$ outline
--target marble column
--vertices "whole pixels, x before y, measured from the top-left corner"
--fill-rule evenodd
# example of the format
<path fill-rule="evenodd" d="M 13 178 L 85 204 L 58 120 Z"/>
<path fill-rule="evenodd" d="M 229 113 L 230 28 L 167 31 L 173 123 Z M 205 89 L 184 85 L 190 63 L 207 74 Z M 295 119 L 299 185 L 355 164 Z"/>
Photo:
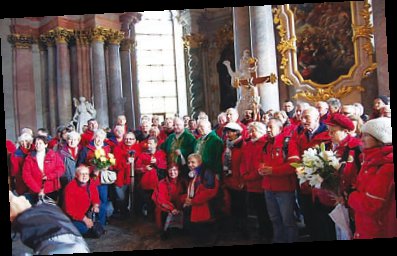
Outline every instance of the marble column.
<path fill-rule="evenodd" d="M 277 76 L 277 66 L 276 51 L 272 12 L 271 5 L 266 5 L 264 6 L 258 6 L 250 7 L 251 41 L 252 39 L 252 55 L 258 59 L 258 68 L 257 72 L 258 76 L 267 76 L 273 73 Z M 271 109 L 276 110 L 280 110 L 279 101 L 279 96 L 278 83 L 277 80 L 274 84 L 268 83 L 263 83 L 258 86 L 261 108 L 265 111 Z"/>
<path fill-rule="evenodd" d="M 92 78 L 93 82 L 93 86 L 94 106 L 97 112 L 96 118 L 100 127 L 109 127 L 108 110 L 108 103 L 107 96 L 108 98 L 106 83 L 106 71 L 105 64 L 104 43 L 104 39 L 108 31 L 100 27 L 97 27 L 91 31 L 92 45 L 92 60 L 93 76 Z"/>
<path fill-rule="evenodd" d="M 88 101 L 92 101 L 91 79 L 90 66 L 90 58 L 88 32 L 78 30 L 74 32 L 74 36 L 76 41 L 77 59 L 78 79 L 78 96 L 84 96 Z"/>
<path fill-rule="evenodd" d="M 73 98 L 77 98 L 77 100 L 80 96 L 79 87 L 79 72 L 80 74 L 78 67 L 78 55 L 76 41 L 75 37 L 74 36 L 70 38 L 69 43 L 70 60 L 71 80 L 71 97 Z M 74 107 L 73 110 L 74 112 Z"/>
<path fill-rule="evenodd" d="M 35 88 L 33 74 L 33 57 L 32 50 L 33 38 L 29 35 L 13 34 L 8 36 L 8 40 L 11 44 L 13 48 L 13 75 L 14 101 L 16 132 L 19 136 L 21 128 L 28 127 L 34 130 L 37 129 Z"/>
<path fill-rule="evenodd" d="M 196 119 L 200 111 L 205 111 L 205 99 L 204 92 L 203 71 L 203 67 L 201 51 L 201 46 L 204 41 L 204 36 L 200 34 L 189 34 L 182 37 L 184 42 L 187 49 L 188 57 L 189 79 L 189 89 L 191 96 L 190 104 L 191 110 L 191 116 Z"/>
<path fill-rule="evenodd" d="M 139 102 L 134 103 L 133 92 L 132 62 L 131 55 L 135 49 L 133 49 L 135 42 L 135 35 L 134 24 L 140 21 L 141 15 L 140 13 L 129 12 L 131 13 L 125 13 L 120 16 L 121 29 L 124 33 L 124 38 L 121 42 L 120 49 L 121 66 L 122 78 L 122 83 L 124 102 L 124 109 L 128 127 L 136 129 L 136 105 L 139 105 Z M 135 81 L 135 87 L 137 84 Z M 136 82 L 136 75 L 135 80 Z"/>
<path fill-rule="evenodd" d="M 133 98 L 132 98 L 134 106 L 134 110 L 135 123 L 137 129 L 140 124 L 141 114 L 140 110 L 139 91 L 137 73 L 137 64 L 136 47 L 135 49 L 136 43 L 135 24 L 141 20 L 141 15 L 143 14 L 137 13 L 136 12 L 133 21 L 131 22 L 129 27 L 130 31 L 130 39 L 133 43 L 131 50 L 131 63 L 132 85 L 132 94 Z"/>
<path fill-rule="evenodd" d="M 50 127 L 49 109 L 49 105 L 48 98 L 49 100 L 48 87 L 48 57 L 47 46 L 44 42 L 40 41 L 37 43 L 39 44 L 40 56 L 40 65 L 41 87 L 41 93 L 42 109 L 43 123 L 43 127 L 47 129 Z"/>
<path fill-rule="evenodd" d="M 70 65 L 70 58 L 68 46 L 67 42 L 69 38 L 71 32 L 65 29 L 61 28 L 57 28 L 55 31 L 56 49 L 57 56 L 56 60 L 57 78 L 57 100 L 58 110 L 57 121 L 57 125 L 65 125 L 69 123 L 72 119 L 72 105 L 71 88 Z"/>
<path fill-rule="evenodd" d="M 250 25 L 249 6 L 243 7 L 233 7 L 233 29 L 234 39 L 235 61 L 235 66 L 236 64 L 235 70 L 238 70 L 239 66 L 240 59 L 242 55 L 244 50 L 247 49 L 251 50 L 251 40 Z"/>
<path fill-rule="evenodd" d="M 385 1 L 378 0 L 376 1 L 372 1 L 373 9 L 374 34 L 375 46 L 376 57 L 377 67 L 377 73 L 378 83 L 379 95 L 390 95 L 389 75 L 388 66 L 387 40 L 386 31 L 385 5 Z"/>
<path fill-rule="evenodd" d="M 112 128 L 116 122 L 118 115 L 124 115 L 124 108 L 123 91 L 122 84 L 121 67 L 120 54 L 119 50 L 121 41 L 124 37 L 124 33 L 119 31 L 110 31 L 108 36 L 109 64 L 109 95 L 110 121 Z"/>

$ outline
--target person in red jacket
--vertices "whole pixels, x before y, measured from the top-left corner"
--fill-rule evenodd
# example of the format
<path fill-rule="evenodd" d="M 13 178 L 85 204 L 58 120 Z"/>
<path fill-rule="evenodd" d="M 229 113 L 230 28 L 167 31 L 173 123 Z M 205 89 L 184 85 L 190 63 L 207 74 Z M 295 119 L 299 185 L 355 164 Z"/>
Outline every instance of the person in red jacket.
<path fill-rule="evenodd" d="M 129 197 L 128 192 L 130 192 L 131 180 L 131 176 L 134 173 L 131 173 L 131 168 L 134 168 L 135 161 L 140 154 L 140 147 L 133 132 L 128 132 L 124 136 L 123 142 L 116 146 L 114 150 L 114 155 L 116 160 L 116 164 L 114 168 L 117 173 L 117 178 L 115 183 L 115 211 L 116 215 L 119 214 L 121 218 L 124 218 L 128 212 L 128 207 Z M 131 204 L 130 209 L 131 211 Z"/>
<path fill-rule="evenodd" d="M 201 154 L 193 153 L 189 155 L 187 160 L 189 169 L 189 182 L 186 194 L 182 196 L 182 199 L 184 211 L 185 224 L 187 229 L 198 239 L 205 239 L 209 231 L 207 223 L 213 223 L 215 217 L 212 213 L 213 206 L 210 204 L 212 199 L 214 199 L 218 192 L 219 186 L 219 182 L 215 175 L 214 171 L 205 168 L 202 164 Z"/>
<path fill-rule="evenodd" d="M 273 243 L 289 243 L 298 241 L 298 229 L 295 220 L 294 212 L 295 196 L 295 191 L 297 183 L 297 179 L 295 171 L 290 169 L 285 150 L 286 137 L 289 136 L 289 131 L 283 132 L 283 124 L 279 119 L 271 118 L 268 123 L 267 128 L 267 140 L 263 149 L 261 159 L 261 164 L 258 170 L 259 174 L 263 176 L 262 183 L 262 187 L 265 192 L 265 196 L 269 217 L 273 225 Z"/>
<path fill-rule="evenodd" d="M 143 200 L 142 210 L 144 215 L 149 215 L 153 216 L 154 210 L 154 205 L 151 199 L 152 194 L 155 188 L 157 187 L 159 180 L 163 179 L 166 175 L 166 171 L 167 165 L 165 152 L 161 150 L 157 150 L 157 146 L 158 140 L 154 137 L 149 137 L 147 140 L 147 149 L 139 155 L 136 161 L 136 176 L 138 184 L 138 190 L 141 195 L 141 199 Z"/>
<path fill-rule="evenodd" d="M 99 204 L 100 206 L 99 194 L 95 184 L 92 182 L 90 182 L 90 175 L 89 168 L 83 165 L 76 168 L 76 176 L 66 187 L 64 191 L 64 201 L 63 208 L 66 214 L 71 218 L 73 223 L 82 235 L 85 235 L 93 225 L 93 220 L 86 214 L 90 211 L 95 213 L 99 213 Z"/>
<path fill-rule="evenodd" d="M 179 225 L 183 226 L 183 219 L 182 206 L 181 195 L 186 192 L 186 185 L 184 181 L 179 177 L 179 169 L 176 164 L 172 164 L 168 169 L 168 176 L 164 179 L 160 181 L 157 187 L 154 191 L 152 195 L 152 199 L 156 205 L 155 214 L 156 223 L 159 228 L 164 230 L 161 236 L 162 239 L 166 239 L 169 233 L 167 231 L 170 223 L 164 227 L 168 218 L 176 220 L 177 218 L 181 218 Z"/>
<path fill-rule="evenodd" d="M 8 174 L 8 178 L 9 190 L 14 190 L 15 188 L 15 184 L 13 179 L 11 179 L 11 174 L 12 170 L 10 158 L 11 158 L 11 154 L 12 156 L 16 150 L 16 147 L 14 143 L 10 140 L 6 139 L 7 160 Z"/>
<path fill-rule="evenodd" d="M 22 177 L 22 171 L 23 165 L 27 156 L 34 150 L 33 139 L 32 135 L 28 133 L 22 133 L 18 138 L 19 147 L 10 157 L 11 167 L 11 171 L 10 175 L 13 180 L 12 185 L 14 182 L 15 186 L 14 189 L 18 195 L 24 195 L 26 192 L 26 196 L 31 196 L 28 193 L 28 189 Z"/>
<path fill-rule="evenodd" d="M 269 218 L 266 203 L 263 194 L 263 190 L 261 185 L 262 181 L 262 176 L 258 173 L 259 165 L 261 161 L 261 156 L 262 150 L 266 142 L 266 126 L 260 122 L 251 122 L 248 127 L 248 132 L 250 139 L 243 148 L 242 159 L 240 167 L 240 173 L 246 185 L 246 189 L 248 193 L 249 205 L 253 207 L 256 214 L 259 226 L 259 230 L 258 231 L 261 238 L 265 238 L 267 240 L 271 240 L 272 236 L 272 224 Z"/>
<path fill-rule="evenodd" d="M 390 238 L 397 237 L 397 226 L 395 190 L 393 152 L 391 119 L 382 117 L 367 121 L 362 128 L 363 136 L 362 135 L 363 147 L 363 162 L 362 167 L 357 178 L 357 190 L 351 193 L 348 200 L 348 204 L 354 211 L 356 230 L 354 234 L 354 239 Z"/>
<path fill-rule="evenodd" d="M 222 155 L 223 172 L 222 173 L 222 180 L 230 195 L 231 221 L 232 221 L 231 225 L 241 232 L 243 237 L 247 237 L 247 206 L 246 199 L 247 193 L 245 189 L 245 183 L 240 174 L 240 167 L 242 159 L 242 152 L 245 142 L 242 137 L 241 133 L 243 129 L 240 125 L 234 122 L 229 122 L 224 128 L 227 138 L 224 151 Z"/>
<path fill-rule="evenodd" d="M 43 136 L 37 136 L 34 141 L 35 149 L 31 154 L 27 156 L 22 169 L 22 176 L 24 181 L 33 197 L 33 202 L 37 202 L 37 196 L 43 195 L 47 195 L 56 201 L 59 195 L 58 192 L 61 187 L 60 184 L 60 177 L 64 174 L 65 170 L 64 164 L 59 154 L 50 149 L 47 149 L 48 144 L 47 137 Z"/>

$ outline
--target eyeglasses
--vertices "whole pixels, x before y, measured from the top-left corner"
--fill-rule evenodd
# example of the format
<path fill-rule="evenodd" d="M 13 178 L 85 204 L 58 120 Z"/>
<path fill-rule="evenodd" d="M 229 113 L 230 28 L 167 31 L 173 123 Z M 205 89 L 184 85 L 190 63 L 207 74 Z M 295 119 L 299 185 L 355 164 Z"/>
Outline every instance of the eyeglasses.
<path fill-rule="evenodd" d="M 134 138 L 125 138 L 125 140 L 137 140 Z"/>

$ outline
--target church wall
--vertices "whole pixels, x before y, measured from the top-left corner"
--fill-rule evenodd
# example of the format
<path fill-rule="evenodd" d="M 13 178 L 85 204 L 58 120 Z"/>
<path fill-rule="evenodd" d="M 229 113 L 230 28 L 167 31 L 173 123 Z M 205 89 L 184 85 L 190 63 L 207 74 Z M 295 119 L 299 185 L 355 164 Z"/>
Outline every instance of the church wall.
<path fill-rule="evenodd" d="M 5 126 L 6 138 L 16 141 L 16 135 L 14 117 L 14 109 L 12 77 L 12 49 L 10 44 L 7 40 L 7 37 L 10 33 L 9 27 L 11 23 L 10 19 L 7 18 L 0 20 L 0 29 L 1 47 L 2 69 L 2 76 L 4 107 L 3 109 L 5 118 Z"/>

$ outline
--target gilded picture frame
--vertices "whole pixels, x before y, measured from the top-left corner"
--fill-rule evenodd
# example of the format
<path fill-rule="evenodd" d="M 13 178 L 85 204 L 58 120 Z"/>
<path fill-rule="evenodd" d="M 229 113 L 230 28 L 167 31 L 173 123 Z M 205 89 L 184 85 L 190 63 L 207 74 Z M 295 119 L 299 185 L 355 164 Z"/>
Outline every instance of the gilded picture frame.
<path fill-rule="evenodd" d="M 323 100 L 333 97 L 342 98 L 355 91 L 362 91 L 361 80 L 367 76 L 377 68 L 373 60 L 373 45 L 371 41 L 373 37 L 373 28 L 371 22 L 371 5 L 366 1 L 351 1 L 349 2 L 335 2 L 308 4 L 292 4 L 280 5 L 274 9 L 274 22 L 280 36 L 280 40 L 277 47 L 281 57 L 280 68 L 280 79 L 286 85 L 294 86 L 296 94 L 294 98 L 312 102 Z"/>

